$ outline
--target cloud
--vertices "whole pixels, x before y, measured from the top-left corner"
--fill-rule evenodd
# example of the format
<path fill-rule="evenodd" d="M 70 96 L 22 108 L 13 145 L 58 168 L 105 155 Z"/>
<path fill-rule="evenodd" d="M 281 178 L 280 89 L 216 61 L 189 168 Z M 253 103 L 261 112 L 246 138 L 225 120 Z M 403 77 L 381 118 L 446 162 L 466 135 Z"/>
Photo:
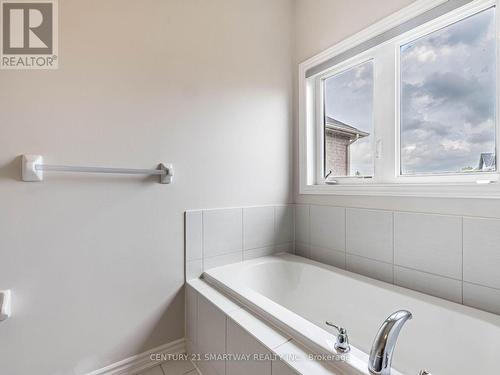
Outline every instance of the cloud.
<path fill-rule="evenodd" d="M 325 85 L 325 114 L 330 117 L 348 124 L 364 131 L 371 133 L 373 132 L 373 123 L 372 119 L 373 111 L 373 64 L 372 61 L 359 65 L 340 74 L 334 76 L 326 80 Z"/>
<path fill-rule="evenodd" d="M 443 73 L 436 72 L 425 78 L 424 82 L 416 85 L 406 84 L 403 89 L 403 93 L 409 100 L 413 101 L 417 98 L 422 97 L 428 97 L 432 100 L 431 107 L 439 107 L 436 109 L 442 111 L 451 110 L 459 110 L 466 121 L 471 122 L 483 121 L 494 116 L 494 103 L 492 102 L 495 95 L 495 82 L 493 74 L 490 75 L 490 79 L 485 81 L 480 81 L 478 77 L 474 75 L 469 76 L 451 71 Z M 407 105 L 415 103 L 406 101 Z"/>
<path fill-rule="evenodd" d="M 355 175 L 357 171 L 362 175 L 368 176 L 373 174 L 373 152 L 372 147 L 373 147 L 371 139 L 367 138 L 362 138 L 350 146 L 350 156 L 351 162 L 350 167 L 351 171 L 351 175 Z"/>
<path fill-rule="evenodd" d="M 462 21 L 453 24 L 448 27 L 438 36 L 430 38 L 431 43 L 437 46 L 455 46 L 460 44 L 471 45 L 481 42 L 485 37 L 490 29 L 491 23 L 490 24 L 491 12 L 486 11 L 472 16 Z"/>
<path fill-rule="evenodd" d="M 495 42 L 491 32 L 494 25 L 494 12 L 489 10 L 452 25 L 414 42 L 402 49 L 402 164 L 404 172 L 413 173 L 454 172 L 468 166 L 476 167 L 481 152 L 495 152 Z M 430 54 L 436 58 L 429 59 Z"/>

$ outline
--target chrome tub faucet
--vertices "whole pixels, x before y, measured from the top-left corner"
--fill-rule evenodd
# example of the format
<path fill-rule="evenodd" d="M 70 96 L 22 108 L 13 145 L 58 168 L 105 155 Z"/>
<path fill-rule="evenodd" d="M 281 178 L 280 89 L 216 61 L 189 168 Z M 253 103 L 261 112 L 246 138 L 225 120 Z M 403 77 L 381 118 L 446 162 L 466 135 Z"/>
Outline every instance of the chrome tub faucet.
<path fill-rule="evenodd" d="M 411 312 L 404 310 L 399 310 L 390 315 L 382 324 L 373 342 L 369 357 L 368 368 L 370 374 L 377 375 L 390 375 L 391 371 L 392 358 L 397 339 L 402 328 L 405 323 L 412 318 Z"/>

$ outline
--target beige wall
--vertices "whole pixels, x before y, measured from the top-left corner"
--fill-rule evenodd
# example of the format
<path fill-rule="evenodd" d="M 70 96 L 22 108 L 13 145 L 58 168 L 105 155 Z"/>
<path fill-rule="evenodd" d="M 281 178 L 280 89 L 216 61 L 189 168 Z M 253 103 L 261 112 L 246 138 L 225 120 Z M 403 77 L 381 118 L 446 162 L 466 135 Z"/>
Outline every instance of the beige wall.
<path fill-rule="evenodd" d="M 299 63 L 363 29 L 390 14 L 413 2 L 412 0 L 296 0 L 296 18 L 295 31 L 296 35 L 294 72 L 295 82 L 295 119 L 297 119 L 297 71 Z M 462 199 L 443 199 L 387 197 L 371 197 L 327 196 L 303 195 L 298 194 L 298 173 L 295 174 L 296 203 L 305 203 L 394 210 L 492 217 L 500 217 L 500 200 Z M 297 121 L 295 121 L 295 150 L 298 151 L 297 128 Z M 298 166 L 298 155 L 295 151 L 295 166 Z"/>
<path fill-rule="evenodd" d="M 291 180 L 292 4 L 289 0 L 140 0 L 60 0 L 60 69 L 56 71 L 0 71 L 0 287 L 13 289 L 13 318 L 0 324 L 0 373 L 11 375 L 39 374 L 44 375 L 82 374 L 183 336 L 184 231 L 183 212 L 187 209 L 283 203 L 291 202 Z M 41 153 L 49 163 L 57 163 L 148 168 L 161 161 L 174 163 L 176 172 L 174 185 L 164 185 L 143 178 L 47 174 L 43 183 L 20 183 L 18 154 Z"/>

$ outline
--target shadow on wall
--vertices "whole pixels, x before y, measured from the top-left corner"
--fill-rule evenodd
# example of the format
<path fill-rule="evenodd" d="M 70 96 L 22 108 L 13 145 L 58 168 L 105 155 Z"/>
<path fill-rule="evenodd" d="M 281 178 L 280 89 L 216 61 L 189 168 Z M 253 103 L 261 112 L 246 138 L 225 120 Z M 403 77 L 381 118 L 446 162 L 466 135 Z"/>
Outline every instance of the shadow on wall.
<path fill-rule="evenodd" d="M 20 171 L 21 171 L 22 156 L 17 156 L 17 157 L 13 159 L 9 162 L 0 166 L 0 180 L 14 180 L 21 181 L 21 175 Z"/>
<path fill-rule="evenodd" d="M 71 373 L 82 375 L 92 373 L 96 371 L 101 370 L 107 366 L 117 364 L 117 360 L 127 359 L 135 355 L 144 353 L 157 354 L 152 349 L 175 341 L 184 337 L 184 325 L 177 324 L 174 330 L 168 331 L 169 323 L 176 320 L 184 314 L 184 292 L 185 288 L 183 284 L 171 297 L 166 299 L 164 303 L 148 316 L 146 322 L 130 321 L 130 324 L 136 326 L 141 323 L 140 334 L 140 338 L 136 335 L 117 340 L 115 347 L 117 351 L 112 355 L 118 358 L 111 358 L 107 356 L 100 356 L 95 353 L 90 355 L 76 364 Z M 118 348 L 124 346 L 127 343 L 135 343 L 127 348 L 127 354 L 119 352 Z M 64 372 L 64 374 L 69 374 L 69 372 Z M 143 293 L 147 293 L 146 289 Z"/>
<path fill-rule="evenodd" d="M 177 325 L 176 332 L 163 332 L 170 325 L 167 323 L 177 320 L 179 316 L 184 316 L 184 300 L 185 286 L 183 285 L 175 294 L 172 298 L 168 300 L 165 306 L 165 309 L 155 322 L 155 324 L 150 328 L 149 332 L 145 332 L 143 343 L 138 346 L 136 353 L 141 353 L 166 343 L 164 339 L 166 337 L 170 337 L 169 342 L 179 339 L 184 337 L 184 325 Z"/>

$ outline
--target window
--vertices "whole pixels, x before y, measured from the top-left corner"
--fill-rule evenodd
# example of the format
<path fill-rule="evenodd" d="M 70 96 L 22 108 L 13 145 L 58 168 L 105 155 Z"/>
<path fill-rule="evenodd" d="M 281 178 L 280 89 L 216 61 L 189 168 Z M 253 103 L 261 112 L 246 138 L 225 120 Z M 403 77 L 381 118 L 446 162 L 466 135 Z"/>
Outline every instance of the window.
<path fill-rule="evenodd" d="M 307 193 L 378 195 L 414 195 L 441 196 L 478 196 L 488 191 L 488 196 L 500 197 L 499 172 L 497 166 L 498 133 L 497 108 L 498 103 L 497 86 L 498 57 L 496 33 L 497 23 L 496 0 L 470 0 L 466 3 L 437 0 L 423 7 L 415 3 L 413 16 L 406 9 L 403 16 L 381 21 L 380 34 L 373 33 L 376 25 L 299 65 L 301 79 L 299 90 L 300 192 Z"/>
<path fill-rule="evenodd" d="M 373 63 L 369 61 L 332 76 L 324 80 L 324 117 L 323 115 L 325 160 L 325 176 L 339 177 L 344 176 L 373 176 L 373 141 L 374 137 L 373 130 Z"/>
<path fill-rule="evenodd" d="M 495 154 L 495 91 L 496 73 L 495 22 L 494 7 L 484 11 L 410 42 L 401 46 L 401 127 L 400 174 L 405 175 L 460 173 L 471 173 L 479 171 L 496 171 Z"/>

